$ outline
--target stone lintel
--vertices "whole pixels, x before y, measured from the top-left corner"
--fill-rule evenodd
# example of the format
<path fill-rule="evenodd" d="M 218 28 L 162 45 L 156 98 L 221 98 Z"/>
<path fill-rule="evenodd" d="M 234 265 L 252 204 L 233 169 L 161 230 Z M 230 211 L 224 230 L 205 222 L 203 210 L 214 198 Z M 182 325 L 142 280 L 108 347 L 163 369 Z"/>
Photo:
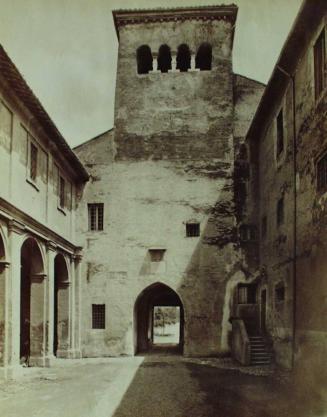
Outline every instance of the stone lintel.
<path fill-rule="evenodd" d="M 18 234 L 22 234 L 25 233 L 26 229 L 26 228 L 25 224 L 17 220 L 13 219 L 11 220 L 10 220 L 8 224 L 8 228 L 10 232 L 14 232 Z"/>

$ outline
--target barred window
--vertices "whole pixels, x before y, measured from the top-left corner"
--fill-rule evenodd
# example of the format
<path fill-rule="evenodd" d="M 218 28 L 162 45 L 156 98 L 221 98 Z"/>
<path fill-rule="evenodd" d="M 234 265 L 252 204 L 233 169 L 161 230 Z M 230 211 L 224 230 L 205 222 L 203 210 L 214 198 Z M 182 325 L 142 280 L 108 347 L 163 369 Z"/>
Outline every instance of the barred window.
<path fill-rule="evenodd" d="M 60 176 L 59 191 L 59 204 L 61 208 L 64 208 L 65 206 L 65 182 L 64 178 Z"/>
<path fill-rule="evenodd" d="M 318 161 L 317 166 L 317 185 L 318 191 L 326 191 L 327 189 L 327 154 L 324 156 Z"/>
<path fill-rule="evenodd" d="M 276 149 L 277 153 L 277 157 L 281 154 L 284 148 L 284 127 L 283 116 L 283 112 L 281 109 L 277 117 L 277 147 Z"/>
<path fill-rule="evenodd" d="M 30 146 L 30 178 L 34 181 L 35 181 L 37 176 L 38 158 L 38 149 L 31 141 Z"/>
<path fill-rule="evenodd" d="M 326 59 L 325 54 L 325 30 L 323 30 L 317 40 L 314 46 L 314 70 L 315 92 L 315 97 L 317 100 L 320 96 L 326 85 L 325 74 Z"/>
<path fill-rule="evenodd" d="M 240 236 L 240 240 L 243 241 L 256 241 L 257 239 L 257 229 L 255 225 L 241 225 L 239 230 Z"/>
<path fill-rule="evenodd" d="M 187 223 L 186 226 L 186 236 L 189 237 L 196 237 L 200 236 L 200 224 L 198 223 Z"/>
<path fill-rule="evenodd" d="M 92 304 L 92 328 L 95 329 L 105 329 L 105 304 Z"/>
<path fill-rule="evenodd" d="M 103 222 L 104 208 L 104 204 L 102 203 L 90 203 L 92 204 L 88 204 L 88 215 L 89 227 L 88 227 L 90 231 L 102 231 L 103 229 Z"/>

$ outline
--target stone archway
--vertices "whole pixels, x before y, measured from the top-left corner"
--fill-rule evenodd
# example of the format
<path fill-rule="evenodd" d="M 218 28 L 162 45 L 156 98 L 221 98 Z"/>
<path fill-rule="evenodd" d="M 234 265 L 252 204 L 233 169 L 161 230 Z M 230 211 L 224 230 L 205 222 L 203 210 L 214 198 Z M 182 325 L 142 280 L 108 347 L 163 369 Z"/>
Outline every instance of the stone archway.
<path fill-rule="evenodd" d="M 179 296 L 176 292 L 166 285 L 161 283 L 154 283 L 141 292 L 135 303 L 134 310 L 134 352 L 137 353 L 148 352 L 154 347 L 153 338 L 154 334 L 153 327 L 154 307 L 177 307 L 179 311 L 179 342 L 172 348 L 180 353 L 183 353 L 184 335 L 184 311 L 183 304 Z"/>
<path fill-rule="evenodd" d="M 54 335 L 53 354 L 58 357 L 66 357 L 69 347 L 69 275 L 66 260 L 62 254 L 58 254 L 55 258 L 54 265 Z"/>
<path fill-rule="evenodd" d="M 5 278 L 6 256 L 4 241 L 0 232 L 0 366 L 4 366 L 4 361 L 5 339 L 5 306 L 6 302 L 5 295 L 5 285 L 6 287 Z"/>
<path fill-rule="evenodd" d="M 41 358 L 44 352 L 44 303 L 45 285 L 44 280 L 45 276 L 44 269 L 44 263 L 40 247 L 34 238 L 27 238 L 21 248 L 21 280 L 20 303 L 20 357 L 22 362 L 29 364 L 29 358 Z"/>

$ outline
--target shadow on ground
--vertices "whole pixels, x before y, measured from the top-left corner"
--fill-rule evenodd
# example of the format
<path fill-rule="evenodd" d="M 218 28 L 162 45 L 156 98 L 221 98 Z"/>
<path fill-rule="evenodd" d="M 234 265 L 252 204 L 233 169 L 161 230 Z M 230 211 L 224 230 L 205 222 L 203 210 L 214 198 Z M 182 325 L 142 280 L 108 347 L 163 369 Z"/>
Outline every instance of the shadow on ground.
<path fill-rule="evenodd" d="M 159 356 L 151 355 L 146 357 L 136 374 L 115 413 L 113 417 L 241 417 L 320 417 L 327 416 L 319 408 L 319 403 L 309 401 L 303 402 L 296 391 L 295 387 L 290 378 L 282 377 L 278 374 L 262 376 L 245 374 L 239 370 L 222 368 L 179 356 Z"/>

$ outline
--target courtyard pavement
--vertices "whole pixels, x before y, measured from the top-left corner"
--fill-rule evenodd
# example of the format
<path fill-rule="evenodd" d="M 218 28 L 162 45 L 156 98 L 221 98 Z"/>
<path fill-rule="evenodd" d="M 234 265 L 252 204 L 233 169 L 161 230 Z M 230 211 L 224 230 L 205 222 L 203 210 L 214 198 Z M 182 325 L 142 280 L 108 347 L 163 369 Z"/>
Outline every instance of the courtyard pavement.
<path fill-rule="evenodd" d="M 327 400 L 324 404 L 310 392 L 310 386 L 305 392 L 297 390 L 288 373 L 275 373 L 273 368 L 253 368 L 239 367 L 229 359 L 194 359 L 171 355 L 164 356 L 150 355 L 146 357 L 72 360 L 58 360 L 55 366 L 47 369 L 35 368 L 26 368 L 20 380 L 0 383 L 0 417 L 7 417 L 179 417 L 327 417 Z"/>

